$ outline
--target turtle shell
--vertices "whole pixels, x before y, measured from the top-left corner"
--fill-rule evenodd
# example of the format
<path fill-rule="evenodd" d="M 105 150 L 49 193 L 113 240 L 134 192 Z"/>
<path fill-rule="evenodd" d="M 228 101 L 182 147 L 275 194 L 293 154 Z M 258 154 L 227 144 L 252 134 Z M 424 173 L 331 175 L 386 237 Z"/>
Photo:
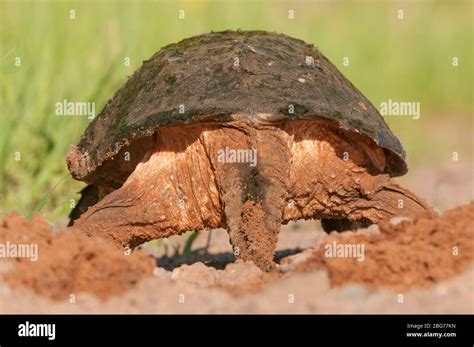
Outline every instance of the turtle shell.
<path fill-rule="evenodd" d="M 377 110 L 314 45 L 280 34 L 261 31 L 226 31 L 209 33 L 185 39 L 178 43 L 164 47 L 143 64 L 116 93 L 96 118 L 91 122 L 77 145 L 72 147 L 68 155 L 68 166 L 74 178 L 90 182 L 100 166 L 114 168 L 103 164 L 114 158 L 121 149 L 140 138 L 149 137 L 160 127 L 207 122 L 228 122 L 240 117 L 258 117 L 264 115 L 271 120 L 323 118 L 335 122 L 342 128 L 367 136 L 383 149 L 387 160 L 386 172 L 393 176 L 403 175 L 407 170 L 404 150 Z"/>

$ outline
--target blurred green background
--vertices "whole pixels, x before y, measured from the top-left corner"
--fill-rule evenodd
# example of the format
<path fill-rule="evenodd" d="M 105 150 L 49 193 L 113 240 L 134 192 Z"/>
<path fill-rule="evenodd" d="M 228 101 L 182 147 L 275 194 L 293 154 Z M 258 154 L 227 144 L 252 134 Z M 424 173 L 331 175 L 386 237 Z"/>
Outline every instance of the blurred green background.
<path fill-rule="evenodd" d="M 75 143 L 89 122 L 87 117 L 55 116 L 55 103 L 63 100 L 95 102 L 97 114 L 118 87 L 148 58 L 162 46 L 205 32 L 229 29 L 259 29 L 284 33 L 314 44 L 378 107 L 386 99 L 421 102 L 421 119 L 415 121 L 410 117 L 388 117 L 387 122 L 406 148 L 410 166 L 433 165 L 451 159 L 452 151 L 458 151 L 465 158 L 472 158 L 473 70 L 473 1 L 463 1 L 181 1 L 10 1 L 0 0 L 0 174 L 1 214 L 14 210 L 30 216 L 38 210 L 50 220 L 69 214 L 69 199 L 76 199 L 83 184 L 70 178 L 64 160 L 69 145 Z M 294 10 L 295 19 L 288 19 L 288 10 Z M 180 9 L 185 10 L 185 19 L 178 19 Z M 343 57 L 349 57 L 349 66 L 343 66 Z M 458 58 L 459 66 L 452 66 L 453 56 Z M 130 57 L 130 66 L 123 65 L 126 57 Z M 15 66 L 16 57 L 21 58 L 21 66 Z M 70 10 L 75 10 L 75 19 L 70 19 Z M 399 10 L 403 10 L 404 18 L 399 20 Z M 14 156 L 21 152 L 21 161 Z"/>

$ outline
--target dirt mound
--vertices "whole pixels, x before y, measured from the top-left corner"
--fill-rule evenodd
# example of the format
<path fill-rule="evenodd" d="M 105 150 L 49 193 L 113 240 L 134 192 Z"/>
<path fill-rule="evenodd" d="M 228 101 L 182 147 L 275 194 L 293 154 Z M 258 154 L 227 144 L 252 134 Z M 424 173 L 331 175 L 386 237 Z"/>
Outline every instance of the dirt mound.
<path fill-rule="evenodd" d="M 38 215 L 30 222 L 17 215 L 11 215 L 6 217 L 0 229 L 0 259 L 3 264 L 4 271 L 0 274 L 7 283 L 14 287 L 25 287 L 41 295 L 58 300 L 64 300 L 69 299 L 71 294 L 82 292 L 91 293 L 102 299 L 131 289 L 139 280 L 152 274 L 154 263 L 152 259 L 138 252 L 127 255 L 116 248 L 100 240 L 73 233 L 68 230 L 56 232 L 51 230 L 50 226 Z"/>
<path fill-rule="evenodd" d="M 0 277 L 12 288 L 23 287 L 48 298 L 67 302 L 70 295 L 82 292 L 92 293 L 100 299 L 133 292 L 136 284 L 145 278 L 155 278 L 157 290 L 166 291 L 177 286 L 199 290 L 218 290 L 237 299 L 249 294 L 263 293 L 269 288 L 285 281 L 304 276 L 301 272 L 322 273 L 327 272 L 331 285 L 362 284 L 374 288 L 386 287 L 398 290 L 435 285 L 464 272 L 474 260 L 474 203 L 445 212 L 441 217 L 421 216 L 411 221 L 404 221 L 396 225 L 387 223 L 354 232 L 323 234 L 318 247 L 281 259 L 278 272 L 265 274 L 251 262 L 230 263 L 221 271 L 196 260 L 195 264 L 176 267 L 171 271 L 155 267 L 155 262 L 141 250 L 126 255 L 106 240 L 91 238 L 75 233 L 71 230 L 53 231 L 46 222 L 37 215 L 31 222 L 13 214 L 6 217 L 0 229 Z M 294 239 L 296 235 L 289 230 L 288 238 Z"/>
<path fill-rule="evenodd" d="M 382 223 L 379 227 L 381 233 L 375 234 L 352 233 L 338 234 L 333 233 L 326 238 L 324 245 L 315 250 L 312 256 L 305 262 L 296 268 L 300 271 L 311 271 L 317 268 L 327 268 L 333 286 L 339 286 L 349 283 L 359 283 L 374 287 L 389 287 L 395 289 L 402 290 L 413 287 L 426 287 L 451 277 L 464 271 L 474 259 L 474 201 L 469 204 L 447 211 L 441 217 L 431 217 L 421 216 L 411 221 L 404 221 L 398 224 Z M 358 249 L 363 251 L 359 257 L 354 256 Z M 347 251 L 354 253 L 349 255 Z"/>

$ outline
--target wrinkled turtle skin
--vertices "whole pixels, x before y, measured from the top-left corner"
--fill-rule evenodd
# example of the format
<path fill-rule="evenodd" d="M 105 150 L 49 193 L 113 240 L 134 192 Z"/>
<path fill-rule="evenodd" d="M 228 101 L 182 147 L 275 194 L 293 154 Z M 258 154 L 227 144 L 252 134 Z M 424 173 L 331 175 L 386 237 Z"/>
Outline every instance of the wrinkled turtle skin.
<path fill-rule="evenodd" d="M 120 149 L 138 139 L 152 135 L 157 128 L 174 125 L 210 122 L 228 122 L 236 119 L 236 115 L 258 117 L 265 114 L 276 121 L 286 118 L 311 119 L 319 117 L 336 122 L 345 129 L 365 135 L 384 149 L 387 163 L 385 171 L 392 176 L 403 175 L 407 170 L 404 150 L 374 106 L 337 69 L 319 50 L 312 45 L 285 35 L 260 31 L 225 31 L 195 36 L 164 47 L 141 66 L 116 93 L 89 126 L 77 145 L 72 148 L 68 157 L 68 166 L 74 178 L 93 184 L 100 179 L 100 166 L 118 153 Z M 113 165 L 106 166 L 106 170 L 113 170 Z"/>

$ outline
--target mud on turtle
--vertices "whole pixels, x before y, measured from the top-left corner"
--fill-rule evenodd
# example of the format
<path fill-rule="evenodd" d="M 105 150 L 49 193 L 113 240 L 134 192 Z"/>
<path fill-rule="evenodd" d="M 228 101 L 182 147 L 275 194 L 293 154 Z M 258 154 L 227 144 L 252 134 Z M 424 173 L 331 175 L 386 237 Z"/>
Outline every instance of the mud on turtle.
<path fill-rule="evenodd" d="M 300 40 L 280 34 L 257 31 L 227 31 L 203 34 L 164 47 L 140 67 L 117 92 L 88 127 L 78 144 L 69 150 L 67 162 L 73 177 L 88 184 L 79 203 L 71 215 L 74 225 L 89 234 L 109 238 L 119 245 L 133 247 L 149 240 L 166 237 L 187 231 L 221 227 L 227 229 L 234 249 L 239 258 L 253 261 L 264 270 L 274 269 L 274 254 L 281 224 L 300 219 L 321 219 L 325 230 L 345 230 L 383 221 L 397 215 L 409 216 L 428 208 L 422 200 L 392 181 L 391 177 L 402 175 L 407 171 L 404 150 L 376 109 L 317 48 Z"/>

